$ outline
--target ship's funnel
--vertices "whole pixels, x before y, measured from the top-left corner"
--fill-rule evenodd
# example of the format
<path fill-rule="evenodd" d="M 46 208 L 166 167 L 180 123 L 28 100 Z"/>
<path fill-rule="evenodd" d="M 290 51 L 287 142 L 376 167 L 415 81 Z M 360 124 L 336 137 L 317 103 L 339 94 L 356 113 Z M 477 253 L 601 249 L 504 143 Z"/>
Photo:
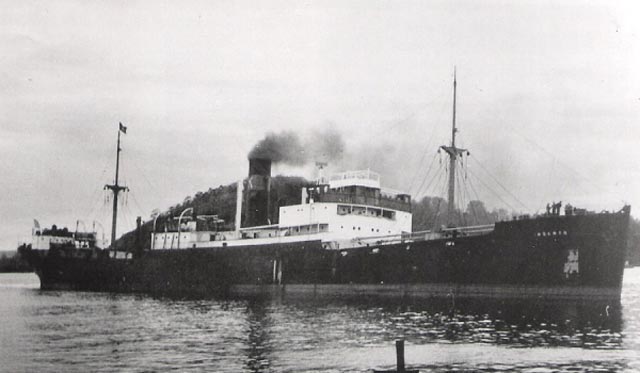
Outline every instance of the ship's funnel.
<path fill-rule="evenodd" d="M 249 158 L 249 175 L 244 193 L 244 206 L 243 210 L 244 218 L 242 226 L 245 227 L 265 225 L 271 224 L 270 200 L 271 184 L 271 160 L 263 158 Z"/>
<path fill-rule="evenodd" d="M 271 165 L 272 161 L 270 159 L 260 158 L 249 159 L 249 177 L 256 175 L 270 177 L 271 173 Z"/>

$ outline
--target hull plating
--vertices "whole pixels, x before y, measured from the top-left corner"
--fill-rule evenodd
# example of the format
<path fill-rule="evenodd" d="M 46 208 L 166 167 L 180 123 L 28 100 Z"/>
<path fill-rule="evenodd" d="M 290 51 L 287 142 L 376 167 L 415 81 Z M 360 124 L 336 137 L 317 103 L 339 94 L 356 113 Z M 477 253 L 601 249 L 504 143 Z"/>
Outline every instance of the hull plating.
<path fill-rule="evenodd" d="M 43 289 L 63 288 L 96 291 L 137 292 L 191 296 L 239 295 L 368 296 L 410 297 L 455 296 L 469 297 L 620 298 L 629 213 L 572 216 L 557 216 L 497 223 L 494 232 L 481 236 L 459 237 L 428 241 L 403 242 L 390 245 L 373 245 L 341 250 L 324 249 L 319 240 L 276 245 L 252 245 L 209 249 L 159 250 L 146 252 L 132 260 L 86 257 L 79 257 L 72 252 L 40 252 L 32 250 L 27 253 L 40 278 Z"/>

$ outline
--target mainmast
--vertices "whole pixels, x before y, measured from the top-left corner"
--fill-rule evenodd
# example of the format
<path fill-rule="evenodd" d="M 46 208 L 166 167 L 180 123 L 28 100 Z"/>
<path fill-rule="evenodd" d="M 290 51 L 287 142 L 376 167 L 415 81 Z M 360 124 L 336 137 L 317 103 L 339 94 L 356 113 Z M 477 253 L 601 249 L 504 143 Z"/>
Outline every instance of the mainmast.
<path fill-rule="evenodd" d="M 112 219 L 111 242 L 111 247 L 115 252 L 116 246 L 116 232 L 117 220 L 118 200 L 118 196 L 119 192 L 124 191 L 128 191 L 128 187 L 119 185 L 119 155 L 122 149 L 120 147 L 120 136 L 121 132 L 126 134 L 127 127 L 119 123 L 119 127 L 117 141 L 116 165 L 115 176 L 115 180 L 114 184 L 110 185 L 105 185 L 104 189 L 110 189 L 113 193 L 113 215 Z"/>
<path fill-rule="evenodd" d="M 456 125 L 456 88 L 457 90 L 456 71 L 454 67 L 453 96 L 453 106 L 452 125 L 451 146 L 441 146 L 441 148 L 447 152 L 450 158 L 449 161 L 449 172 L 448 195 L 448 202 L 447 223 L 451 228 L 455 223 L 455 171 L 457 158 L 463 154 L 467 149 L 457 148 L 455 144 L 455 138 L 457 130 Z"/>

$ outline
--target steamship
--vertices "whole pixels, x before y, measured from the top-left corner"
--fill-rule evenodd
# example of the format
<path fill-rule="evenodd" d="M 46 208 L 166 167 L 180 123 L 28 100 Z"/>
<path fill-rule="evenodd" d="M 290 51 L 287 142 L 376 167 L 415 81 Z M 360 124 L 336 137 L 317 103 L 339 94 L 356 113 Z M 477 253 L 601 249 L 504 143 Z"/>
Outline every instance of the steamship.
<path fill-rule="evenodd" d="M 520 217 L 480 226 L 447 226 L 430 231 L 412 232 L 411 198 L 408 194 L 383 188 L 380 175 L 370 170 L 348 171 L 329 176 L 301 189 L 299 203 L 278 207 L 277 225 L 270 215 L 271 160 L 264 158 L 249 159 L 249 176 L 237 184 L 235 230 L 199 230 L 196 218 L 187 209 L 180 215 L 176 229 L 156 232 L 155 222 L 148 247 L 124 251 L 97 248 L 95 234 L 62 233 L 56 230 L 35 230 L 33 244 L 21 246 L 19 251 L 35 269 L 43 289 L 64 289 L 118 292 L 139 292 L 185 296 L 253 296 L 257 295 L 318 296 L 373 296 L 419 298 L 435 296 L 620 299 L 630 208 L 626 205 L 618 212 L 592 213 L 582 210 L 556 208 L 541 215 Z M 454 79 L 454 109 L 451 144 L 441 147 L 449 156 L 448 214 L 454 210 L 456 160 L 467 150 L 456 147 L 455 101 L 456 84 Z M 120 137 L 119 130 L 115 184 L 106 186 L 114 195 L 112 243 L 115 239 L 118 193 L 127 188 L 118 184 Z"/>

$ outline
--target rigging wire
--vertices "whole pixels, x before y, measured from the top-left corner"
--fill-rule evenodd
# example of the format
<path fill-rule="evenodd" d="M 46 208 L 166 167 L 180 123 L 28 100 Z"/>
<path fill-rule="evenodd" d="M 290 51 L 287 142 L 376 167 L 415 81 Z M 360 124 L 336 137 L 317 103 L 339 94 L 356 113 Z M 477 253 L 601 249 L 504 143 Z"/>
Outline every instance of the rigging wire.
<path fill-rule="evenodd" d="M 474 171 L 469 170 L 469 174 L 477 178 L 478 181 L 486 188 L 490 191 L 503 203 L 507 206 L 513 211 L 515 212 L 516 210 L 512 205 L 507 202 L 501 197 L 499 193 L 498 193 L 494 190 L 486 183 L 473 172 Z"/>
<path fill-rule="evenodd" d="M 98 212 L 101 208 L 102 205 L 103 207 L 106 203 L 105 193 L 106 192 L 102 191 L 102 196 L 98 195 L 94 202 L 91 206 L 91 208 L 88 213 L 84 214 L 85 218 L 89 218 L 91 220 L 96 220 L 95 217 Z"/>
<path fill-rule="evenodd" d="M 466 199 L 466 186 L 463 181 L 461 177 L 461 172 L 460 168 L 456 168 L 456 180 L 458 186 L 457 191 L 458 191 L 460 204 L 459 205 L 459 209 L 461 217 L 464 211 L 468 201 Z M 463 220 L 465 219 L 460 219 Z"/>
<path fill-rule="evenodd" d="M 132 216 L 134 216 L 128 204 L 125 203 L 123 206 L 123 217 L 125 225 L 125 231 L 127 226 L 131 227 L 136 225 L 133 220 L 132 222 Z M 120 238 L 124 234 L 129 233 L 129 229 L 125 232 L 120 234 Z"/>
<path fill-rule="evenodd" d="M 497 184 L 519 204 L 527 210 L 532 210 L 526 205 L 498 181 L 487 169 L 475 156 L 471 155 L 471 156 L 489 176 L 493 181 Z"/>
<path fill-rule="evenodd" d="M 439 215 L 440 211 L 440 207 L 441 205 L 442 199 L 438 198 L 437 201 L 437 205 L 431 217 L 432 223 L 432 231 L 435 231 L 437 228 L 437 219 Z"/>
<path fill-rule="evenodd" d="M 425 160 L 426 156 L 428 152 L 426 151 L 425 151 L 418 165 L 418 171 L 415 172 L 411 181 L 409 188 L 409 190 L 410 194 L 413 190 L 414 185 L 416 180 L 419 173 L 419 170 L 423 169 L 422 166 Z M 428 175 L 428 170 L 427 173 Z"/>
<path fill-rule="evenodd" d="M 535 147 L 552 158 L 556 162 L 567 170 L 571 172 L 580 179 L 593 187 L 598 190 L 602 192 L 609 193 L 611 192 L 591 182 L 590 179 L 584 176 L 579 172 L 572 167 L 564 163 L 551 152 L 531 139 L 515 130 L 511 128 L 511 132 L 519 136 L 527 142 L 528 142 Z M 620 198 L 622 196 L 616 195 Z"/>
<path fill-rule="evenodd" d="M 440 181 L 445 173 L 443 171 L 443 167 L 445 167 L 441 162 L 439 165 L 438 171 L 437 169 L 436 173 L 427 186 L 424 191 L 424 195 L 428 195 L 432 185 L 434 186 L 434 192 L 437 196 L 437 192 L 436 188 L 440 183 Z M 434 183 L 435 180 L 435 185 Z"/>
<path fill-rule="evenodd" d="M 144 211 L 138 202 L 136 198 L 136 197 L 135 193 L 130 192 L 132 198 L 134 203 L 141 213 Z"/>
<path fill-rule="evenodd" d="M 95 202 L 88 207 L 86 212 L 82 216 L 87 217 L 91 215 L 95 209 L 96 205 L 99 201 L 101 196 L 101 192 L 103 191 L 103 187 L 98 183 L 89 200 Z M 108 168 L 108 166 L 111 161 L 110 159 L 105 159 L 104 165 L 103 165 L 101 174 L 98 178 L 103 181 Z M 109 158 L 106 155 L 105 158 Z"/>
<path fill-rule="evenodd" d="M 459 186 L 457 189 L 459 199 L 460 203 L 458 211 L 458 214 L 460 219 L 461 225 L 467 225 L 466 219 L 464 213 L 464 206 L 467 204 L 465 198 L 465 187 L 461 179 L 460 174 L 460 170 L 461 169 L 457 168 L 455 177 L 456 177 Z"/>
<path fill-rule="evenodd" d="M 454 197 L 457 202 L 458 203 L 454 203 L 453 213 L 458 223 L 454 225 L 460 226 L 465 225 L 464 220 L 462 216 L 462 207 L 464 203 L 461 190 L 462 188 L 459 187 L 454 189 Z M 458 175 L 456 170 L 456 174 L 454 177 L 459 185 Z"/>
<path fill-rule="evenodd" d="M 481 201 L 481 200 L 474 186 L 471 178 L 469 178 L 468 181 L 470 187 L 476 198 L 476 200 Z M 483 211 L 485 219 L 488 221 L 490 220 L 486 210 L 486 207 Z"/>
<path fill-rule="evenodd" d="M 433 218 L 433 230 L 437 229 L 436 223 L 437 225 L 437 220 L 440 215 L 440 209 L 442 202 L 445 198 L 438 198 L 438 203 L 433 215 L 432 220 Z M 447 181 L 445 177 L 443 184 L 441 196 L 445 194 L 448 188 Z"/>
<path fill-rule="evenodd" d="M 429 177 L 430 173 L 431 170 L 435 162 L 436 157 L 437 159 L 438 154 L 439 153 L 435 152 L 430 164 L 424 177 L 419 187 L 416 191 L 414 195 L 416 195 L 416 197 L 421 190 L 424 185 L 424 184 Z"/>
<path fill-rule="evenodd" d="M 556 158 L 555 153 L 549 150 L 518 130 L 519 129 L 510 126 L 509 134 L 514 134 L 521 138 L 525 142 L 532 146 L 541 153 L 546 155 L 556 163 L 573 175 L 579 182 L 575 184 L 576 187 L 586 194 L 589 194 L 588 190 L 584 188 L 587 185 L 593 187 L 594 189 L 616 197 L 621 201 L 624 202 L 624 197 L 613 190 L 608 190 L 592 182 L 590 178 L 586 177 L 574 168 L 567 164 L 557 157 Z M 490 112 L 494 118 L 499 118 L 504 119 L 503 113 L 494 112 L 490 110 Z M 550 126 L 554 125 L 546 121 L 537 119 L 537 122 L 546 126 Z"/>
<path fill-rule="evenodd" d="M 152 191 L 154 192 L 156 191 L 153 184 L 152 183 L 147 177 L 145 173 L 143 172 L 142 168 L 139 167 L 136 161 L 132 159 L 131 162 L 131 163 L 136 169 L 138 174 L 141 175 L 149 187 L 151 192 Z"/>
<path fill-rule="evenodd" d="M 428 140 L 424 147 L 425 149 L 421 160 L 418 165 L 418 169 L 413 173 L 414 175 L 410 184 L 410 191 L 413 190 L 414 184 L 419 174 L 429 149 L 431 149 L 435 131 L 440 129 L 440 126 L 436 125 L 431 125 L 429 133 L 426 137 Z M 432 99 L 425 104 L 420 106 L 418 109 L 408 116 L 392 125 L 390 128 L 386 128 L 377 132 L 378 135 L 383 132 L 389 132 L 400 124 L 408 123 L 410 120 L 417 116 L 417 114 L 426 109 L 442 97 L 447 97 L 444 94 L 440 95 L 435 94 Z M 440 118 L 445 115 L 449 102 L 443 101 L 441 104 L 440 110 L 434 110 L 435 115 L 433 116 L 435 124 L 441 122 Z M 400 172 L 403 172 L 406 166 L 406 163 L 401 163 Z M 411 148 L 410 147 L 406 147 L 407 152 L 409 152 Z M 409 157 L 413 154 L 406 154 Z"/>

